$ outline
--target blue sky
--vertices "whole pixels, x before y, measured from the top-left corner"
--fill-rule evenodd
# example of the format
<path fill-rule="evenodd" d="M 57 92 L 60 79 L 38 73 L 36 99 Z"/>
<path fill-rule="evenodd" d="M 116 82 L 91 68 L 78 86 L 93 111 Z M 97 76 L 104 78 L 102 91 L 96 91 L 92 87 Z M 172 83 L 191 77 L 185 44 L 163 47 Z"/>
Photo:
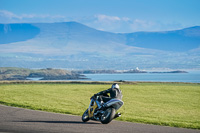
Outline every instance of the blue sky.
<path fill-rule="evenodd" d="M 0 23 L 22 23 L 55 22 L 61 22 L 76 21 L 91 27 L 97 29 L 105 31 L 121 33 L 141 31 L 164 31 L 177 29 L 181 29 L 186 27 L 195 26 L 200 26 L 200 0 L 0 0 Z"/>

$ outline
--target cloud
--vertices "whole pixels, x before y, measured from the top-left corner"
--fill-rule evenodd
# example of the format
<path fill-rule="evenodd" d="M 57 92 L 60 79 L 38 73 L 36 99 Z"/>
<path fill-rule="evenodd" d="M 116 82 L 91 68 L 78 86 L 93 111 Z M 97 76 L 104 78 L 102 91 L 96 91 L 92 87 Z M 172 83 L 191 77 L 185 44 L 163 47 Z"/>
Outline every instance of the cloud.
<path fill-rule="evenodd" d="M 59 22 L 76 21 L 84 24 L 90 27 L 100 30 L 112 32 L 123 33 L 141 31 L 163 31 L 177 29 L 183 28 L 184 27 L 180 24 L 174 23 L 168 23 L 158 22 L 141 19 L 136 18 L 132 18 L 125 16 L 121 17 L 117 16 L 111 16 L 103 14 L 98 14 L 91 16 L 85 16 L 79 17 L 71 16 L 67 16 L 56 14 L 58 15 L 42 14 L 16 14 L 12 12 L 5 10 L 0 10 L 0 23 L 36 23 L 41 22 L 39 23 L 49 22 L 47 23 L 54 22 Z"/>
<path fill-rule="evenodd" d="M 0 23 L 18 23 L 31 22 L 29 23 L 34 22 L 50 22 L 65 21 L 66 19 L 66 17 L 61 15 L 57 15 L 41 14 L 22 14 L 18 15 L 13 13 L 6 10 L 0 10 Z"/>
<path fill-rule="evenodd" d="M 102 14 L 97 14 L 99 15 L 94 15 L 94 19 L 91 20 L 93 21 L 86 23 L 88 22 L 84 23 L 87 24 L 87 25 L 97 29 L 102 30 L 121 33 L 133 32 L 142 31 L 163 31 L 174 30 L 182 28 L 184 28 L 184 26 L 179 23 L 166 23 L 164 22 L 147 20 L 135 18 L 131 18 L 124 16 L 125 17 L 114 16 L 110 16 Z"/>
<path fill-rule="evenodd" d="M 11 19 L 14 18 L 20 18 L 18 16 L 11 12 L 4 10 L 0 10 L 0 17 L 3 17 Z"/>
<path fill-rule="evenodd" d="M 95 27 L 95 28 L 99 30 L 112 31 L 115 29 L 120 27 L 120 24 L 122 20 L 120 17 L 116 16 L 110 16 L 102 14 L 97 14 L 99 15 L 94 15 L 92 20 L 91 18 L 91 21 L 85 23 L 89 26 Z"/>
<path fill-rule="evenodd" d="M 122 20 L 125 21 L 130 21 L 130 18 L 127 17 L 123 17 Z"/>
<path fill-rule="evenodd" d="M 133 19 L 135 20 L 130 20 L 129 23 L 130 29 L 133 31 L 155 31 L 153 32 L 158 31 L 166 31 L 175 30 L 183 28 L 185 28 L 182 24 L 173 22 L 169 23 L 167 23 L 159 21 L 150 21 L 138 19 Z"/>
<path fill-rule="evenodd" d="M 133 20 L 131 18 L 127 17 L 111 16 L 103 14 L 98 14 L 93 16 L 92 15 L 91 19 L 84 20 L 84 24 L 85 24 L 96 29 L 105 31 L 116 32 L 131 32 L 132 30 L 131 25 Z M 83 22 L 82 20 L 79 22 Z"/>
<path fill-rule="evenodd" d="M 91 22 L 85 22 L 87 25 L 95 28 L 99 30 L 104 30 L 114 32 L 132 32 L 139 31 L 147 29 L 149 29 L 156 24 L 150 21 L 143 20 L 139 19 L 133 19 L 128 17 L 110 16 L 102 14 L 97 14 L 99 15 L 94 15 L 94 20 L 93 18 Z"/>
<path fill-rule="evenodd" d="M 157 25 L 155 22 L 142 20 L 140 19 L 136 19 L 129 22 L 130 23 L 130 27 L 133 31 L 144 30 L 148 30 L 155 26 L 156 25 Z"/>
<path fill-rule="evenodd" d="M 101 14 L 99 15 L 95 15 L 95 17 L 96 17 L 98 21 L 120 21 L 121 19 L 119 17 L 115 16 L 109 16 Z"/>
<path fill-rule="evenodd" d="M 162 29 L 163 24 L 156 22 L 145 20 L 135 18 L 131 18 L 124 16 L 125 17 L 114 16 L 110 16 L 103 14 L 97 14 L 99 15 L 94 15 L 93 19 L 90 20 L 92 21 L 83 21 L 86 23 L 83 23 L 91 27 L 95 28 L 99 30 L 109 31 L 112 32 L 125 33 L 129 32 L 144 31 L 158 31 Z M 168 26 L 166 25 L 165 25 L 166 27 Z"/>

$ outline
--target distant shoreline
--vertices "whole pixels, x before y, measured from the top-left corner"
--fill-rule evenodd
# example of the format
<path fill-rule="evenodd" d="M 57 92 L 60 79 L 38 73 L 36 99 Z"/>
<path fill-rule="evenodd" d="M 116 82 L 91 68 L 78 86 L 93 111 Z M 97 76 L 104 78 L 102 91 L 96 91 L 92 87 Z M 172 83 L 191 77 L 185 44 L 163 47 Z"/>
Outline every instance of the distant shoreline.
<path fill-rule="evenodd" d="M 133 70 L 122 70 L 124 71 L 120 70 L 81 70 L 73 71 L 74 73 L 83 74 L 118 74 L 122 73 L 120 74 L 127 73 L 189 73 L 186 71 L 177 70 L 173 71 L 156 71 L 150 72 L 143 70 L 131 69 Z"/>
<path fill-rule="evenodd" d="M 142 70 L 137 69 L 139 68 L 128 70 L 75 70 L 71 71 L 67 70 L 59 69 L 48 68 L 44 69 L 32 69 L 9 67 L 0 67 L 0 81 L 5 80 L 40 80 L 38 81 L 45 80 L 90 80 L 90 78 L 88 78 L 84 75 L 87 74 L 125 74 L 149 73 L 153 73 L 151 74 L 158 73 L 189 73 L 185 71 L 175 70 L 177 71 L 157 72 L 158 71 L 153 72 L 149 72 Z"/>
<path fill-rule="evenodd" d="M 56 80 L 52 81 L 50 80 L 46 81 L 42 80 L 37 81 L 25 80 L 4 80 L 2 81 L 1 79 L 0 84 L 39 84 L 37 83 L 46 84 L 50 83 L 57 84 L 111 84 L 115 83 L 122 84 L 131 84 L 146 83 L 156 83 L 160 84 L 158 83 L 165 84 L 200 84 L 200 83 L 184 82 L 166 82 L 150 81 L 66 81 L 68 80 L 63 81 L 59 80 L 55 81 Z"/>
<path fill-rule="evenodd" d="M 189 73 L 186 71 L 182 71 L 176 70 L 178 71 L 174 71 L 162 72 L 148 72 L 151 73 Z"/>

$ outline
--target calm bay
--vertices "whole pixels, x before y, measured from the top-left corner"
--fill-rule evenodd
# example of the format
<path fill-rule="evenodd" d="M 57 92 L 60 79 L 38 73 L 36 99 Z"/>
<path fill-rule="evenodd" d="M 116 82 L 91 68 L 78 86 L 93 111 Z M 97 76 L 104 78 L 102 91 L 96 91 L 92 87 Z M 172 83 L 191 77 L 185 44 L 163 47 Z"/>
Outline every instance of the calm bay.
<path fill-rule="evenodd" d="M 131 73 L 113 74 L 84 74 L 88 79 L 86 80 L 93 81 L 117 81 L 121 80 L 126 81 L 141 81 L 158 82 L 187 82 L 196 83 L 200 83 L 200 71 L 190 71 L 192 72 L 184 73 Z"/>

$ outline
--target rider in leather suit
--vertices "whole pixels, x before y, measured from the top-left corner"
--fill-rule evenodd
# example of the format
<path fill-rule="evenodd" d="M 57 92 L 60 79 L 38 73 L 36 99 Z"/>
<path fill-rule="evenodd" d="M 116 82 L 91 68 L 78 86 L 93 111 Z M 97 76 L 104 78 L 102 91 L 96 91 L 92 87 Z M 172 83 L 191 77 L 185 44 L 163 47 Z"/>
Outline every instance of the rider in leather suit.
<path fill-rule="evenodd" d="M 108 89 L 100 92 L 96 94 L 94 94 L 95 98 L 96 96 L 100 96 L 99 97 L 98 101 L 101 102 L 103 99 L 104 104 L 105 103 L 112 99 L 118 99 L 122 100 L 122 95 L 123 97 L 122 92 L 119 88 L 119 85 L 116 83 L 115 83 L 111 86 L 112 87 Z M 110 93 L 110 96 L 108 96 L 108 93 Z"/>

